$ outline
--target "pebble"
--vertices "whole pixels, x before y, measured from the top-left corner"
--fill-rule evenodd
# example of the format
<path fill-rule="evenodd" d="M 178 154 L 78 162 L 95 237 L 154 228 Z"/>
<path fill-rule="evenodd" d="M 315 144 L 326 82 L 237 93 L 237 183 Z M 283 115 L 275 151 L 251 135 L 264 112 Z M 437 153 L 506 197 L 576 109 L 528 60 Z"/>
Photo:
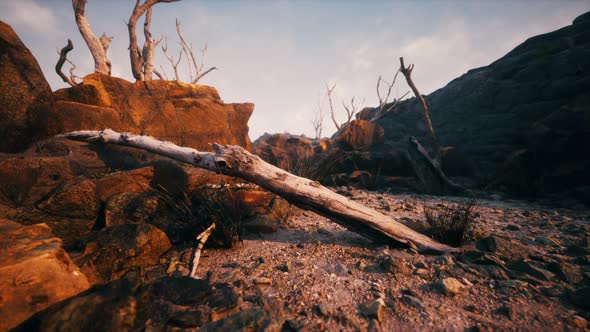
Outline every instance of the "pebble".
<path fill-rule="evenodd" d="M 372 301 L 359 305 L 359 312 L 366 317 L 376 319 L 377 321 L 381 321 L 383 316 L 383 308 L 385 305 L 384 301 L 381 297 L 379 299 Z"/>
<path fill-rule="evenodd" d="M 451 295 L 458 294 L 465 286 L 460 281 L 455 278 L 443 278 L 436 282 L 435 285 L 443 294 L 447 295 Z"/>
<path fill-rule="evenodd" d="M 268 285 L 272 283 L 272 280 L 270 278 L 262 277 L 258 277 L 253 280 L 254 284 L 261 285 Z"/>

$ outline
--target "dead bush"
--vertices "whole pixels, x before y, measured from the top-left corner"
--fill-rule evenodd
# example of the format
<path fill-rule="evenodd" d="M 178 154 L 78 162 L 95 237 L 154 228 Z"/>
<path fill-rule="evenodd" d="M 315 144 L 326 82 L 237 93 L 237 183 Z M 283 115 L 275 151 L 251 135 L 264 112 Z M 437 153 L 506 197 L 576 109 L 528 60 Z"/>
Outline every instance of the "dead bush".
<path fill-rule="evenodd" d="M 423 202 L 424 215 L 426 220 L 430 225 L 429 235 L 436 240 L 454 246 L 460 246 L 469 240 L 473 231 L 474 221 L 474 212 L 478 205 L 478 201 L 475 197 L 460 203 L 455 203 L 439 204 L 432 206 L 428 206 Z"/>

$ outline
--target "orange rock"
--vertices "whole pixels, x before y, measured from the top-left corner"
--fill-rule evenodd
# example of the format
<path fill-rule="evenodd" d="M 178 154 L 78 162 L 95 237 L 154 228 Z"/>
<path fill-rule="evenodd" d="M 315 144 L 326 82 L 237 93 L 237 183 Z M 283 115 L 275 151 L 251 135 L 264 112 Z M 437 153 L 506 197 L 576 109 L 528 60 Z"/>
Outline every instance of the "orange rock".
<path fill-rule="evenodd" d="M 384 144 L 384 130 L 380 125 L 366 120 L 353 120 L 343 128 L 341 130 L 336 136 L 337 141 L 346 143 L 354 150 L 362 150 L 377 145 Z"/>
<path fill-rule="evenodd" d="M 33 314 L 55 303 L 84 291 L 89 287 L 88 280 L 72 262 L 69 256 L 61 247 L 61 240 L 53 236 L 48 226 L 44 224 L 24 226 L 0 217 L 0 279 L 0 330 L 4 331 L 14 327 Z"/>
<path fill-rule="evenodd" d="M 154 80 L 147 82 L 132 83 L 122 79 L 98 74 L 90 74 L 77 86 L 59 90 L 54 94 L 60 101 L 53 112 L 64 114 L 56 117 L 62 119 L 62 126 L 59 130 L 66 131 L 86 129 L 111 128 L 118 131 L 126 131 L 153 136 L 161 140 L 168 140 L 180 145 L 189 146 L 203 150 L 211 150 L 210 143 L 230 144 L 239 145 L 249 149 L 251 145 L 248 135 L 247 123 L 254 109 L 254 104 L 249 103 L 239 104 L 224 104 L 216 89 L 209 86 L 193 85 L 172 81 Z M 76 105 L 79 109 L 81 114 L 75 114 Z M 53 129 L 49 134 L 55 134 Z"/>

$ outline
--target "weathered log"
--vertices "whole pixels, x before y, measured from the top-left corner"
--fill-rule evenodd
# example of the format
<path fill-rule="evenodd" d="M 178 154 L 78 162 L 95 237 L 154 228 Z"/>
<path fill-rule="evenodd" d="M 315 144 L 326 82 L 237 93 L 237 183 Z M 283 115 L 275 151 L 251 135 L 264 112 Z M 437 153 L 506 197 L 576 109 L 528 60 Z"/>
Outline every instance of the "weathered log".
<path fill-rule="evenodd" d="M 316 182 L 305 178 L 296 176 L 265 162 L 257 156 L 250 153 L 240 146 L 213 144 L 214 152 L 203 152 L 187 147 L 181 147 L 169 142 L 159 141 L 151 137 L 117 132 L 107 129 L 102 131 L 90 131 L 86 130 L 67 133 L 60 136 L 72 139 L 88 141 L 95 141 L 139 148 L 162 155 L 209 170 L 232 176 L 238 177 L 258 185 L 284 198 L 296 206 L 313 211 L 330 219 L 351 230 L 374 240 L 390 243 L 393 241 L 413 247 L 422 252 L 450 252 L 459 250 L 438 242 L 399 223 L 392 218 L 338 194 Z"/>
<path fill-rule="evenodd" d="M 469 191 L 465 188 L 453 182 L 448 178 L 446 176 L 440 167 L 430 156 L 426 150 L 415 137 L 411 136 L 409 137 L 408 148 L 409 158 L 412 164 L 415 174 L 422 183 L 426 192 L 433 194 L 437 194 L 441 195 L 446 194 L 469 194 Z"/>

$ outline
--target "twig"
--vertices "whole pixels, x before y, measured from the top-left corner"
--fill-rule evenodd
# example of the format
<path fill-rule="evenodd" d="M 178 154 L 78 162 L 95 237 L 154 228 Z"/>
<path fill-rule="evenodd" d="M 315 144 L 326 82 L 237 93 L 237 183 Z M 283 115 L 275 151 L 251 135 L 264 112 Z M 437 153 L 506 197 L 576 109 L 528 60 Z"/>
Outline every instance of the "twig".
<path fill-rule="evenodd" d="M 202 249 L 209 236 L 210 236 L 212 232 L 215 228 L 215 224 L 211 224 L 207 229 L 200 234 L 196 238 L 199 242 L 196 249 L 195 248 L 194 256 L 192 264 L 191 272 L 190 273 L 190 277 L 195 279 L 199 279 L 196 275 L 196 270 L 198 266 L 201 254 Z"/>
<path fill-rule="evenodd" d="M 67 59 L 67 53 L 73 50 L 73 45 L 72 41 L 68 38 L 68 44 L 62 48 L 60 52 L 58 52 L 60 56 L 56 65 L 55 69 L 57 73 L 62 79 L 65 82 L 72 86 L 78 85 L 77 84 L 74 79 L 76 75 L 72 74 L 76 67 L 74 64 Z M 69 77 L 63 73 L 62 68 L 66 61 L 70 63 L 72 66 L 70 70 L 70 77 Z"/>

